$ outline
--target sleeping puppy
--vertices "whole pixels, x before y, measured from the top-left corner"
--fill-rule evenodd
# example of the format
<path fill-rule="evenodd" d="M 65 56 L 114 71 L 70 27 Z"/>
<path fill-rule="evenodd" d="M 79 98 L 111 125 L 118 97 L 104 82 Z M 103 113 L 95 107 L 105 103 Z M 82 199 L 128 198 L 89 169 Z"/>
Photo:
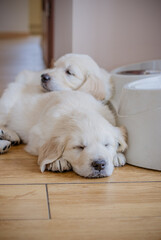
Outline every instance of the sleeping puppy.
<path fill-rule="evenodd" d="M 74 90 L 75 92 L 77 90 L 89 93 L 99 100 L 103 100 L 108 101 L 111 97 L 113 93 L 113 87 L 110 78 L 110 74 L 106 71 L 98 66 L 96 62 L 90 57 L 86 55 L 78 54 L 68 54 L 58 59 L 54 64 L 54 68 L 45 70 L 40 72 L 28 71 L 23 71 L 18 75 L 16 80 L 17 84 L 26 85 L 28 84 L 28 90 L 31 91 L 41 92 L 46 91 Z"/>
<path fill-rule="evenodd" d="M 91 95 L 78 91 L 67 91 L 51 92 L 44 94 L 28 91 L 28 86 L 19 89 L 14 89 L 12 85 L 3 95 L 0 104 L 0 124 L 8 128 L 1 127 L 1 142 L 5 141 L 11 144 L 12 141 L 19 143 L 19 137 L 23 142 L 27 144 L 26 149 L 30 154 L 38 155 L 38 163 L 42 172 L 46 169 L 53 171 L 67 171 L 72 169 L 78 174 L 84 177 L 90 178 L 94 178 L 110 176 L 113 171 L 114 165 L 120 166 L 125 164 L 125 158 L 122 152 L 127 148 L 125 129 L 121 128 L 115 127 L 115 120 L 113 115 L 109 109 L 98 101 Z M 5 112 L 5 107 L 2 102 L 14 93 L 17 96 L 9 112 Z M 12 135 L 14 132 L 14 138 Z"/>
<path fill-rule="evenodd" d="M 113 91 L 112 84 L 110 80 L 110 74 L 106 71 L 98 66 L 94 60 L 87 55 L 75 54 L 66 54 L 66 55 L 57 60 L 54 65 L 54 69 L 45 71 L 45 73 L 41 75 L 41 84 L 44 89 L 48 91 L 72 90 L 77 90 L 89 93 L 99 100 L 108 100 L 112 97 Z"/>

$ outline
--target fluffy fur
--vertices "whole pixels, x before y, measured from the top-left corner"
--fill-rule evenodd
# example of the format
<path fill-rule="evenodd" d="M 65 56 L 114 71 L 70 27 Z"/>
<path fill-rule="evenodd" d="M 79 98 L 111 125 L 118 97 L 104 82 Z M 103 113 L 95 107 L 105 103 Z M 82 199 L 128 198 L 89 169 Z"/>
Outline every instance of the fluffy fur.
<path fill-rule="evenodd" d="M 110 83 L 108 73 L 98 67 L 98 66 L 90 57 L 83 55 L 68 54 L 58 60 L 55 65 L 54 69 L 45 71 L 50 77 L 49 81 L 40 83 L 40 75 L 45 72 L 37 73 L 27 71 L 20 74 L 14 83 L 11 83 L 4 93 L 0 101 L 0 152 L 4 153 L 10 148 L 11 144 L 19 144 L 20 140 L 27 144 L 26 149 L 30 154 L 38 155 L 38 162 L 42 172 L 46 169 L 53 171 L 64 171 L 72 169 L 81 176 L 88 177 L 102 177 L 112 175 L 114 165 L 120 166 L 125 164 L 125 158 L 122 152 L 127 148 L 125 129 L 115 127 L 115 121 L 114 116 L 109 108 L 103 105 L 94 98 L 104 100 L 110 98 L 112 91 L 112 87 Z M 53 92 L 43 93 L 41 86 L 47 91 L 52 91 L 57 90 L 60 92 Z M 93 97 L 80 91 L 91 93 Z M 103 162 L 100 169 L 98 162 Z M 66 91 L 68 90 L 81 90 L 79 91 Z"/>
<path fill-rule="evenodd" d="M 56 61 L 54 65 L 54 69 L 50 71 L 45 71 L 50 75 L 50 79 L 47 83 L 42 83 L 42 85 L 47 91 L 60 90 L 77 90 L 89 93 L 99 100 L 109 100 L 112 95 L 112 84 L 110 80 L 110 74 L 106 71 L 98 66 L 96 62 L 90 57 L 86 55 L 76 54 L 67 54 Z"/>
<path fill-rule="evenodd" d="M 122 161 L 117 153 L 125 150 L 127 146 L 123 132 L 125 130 L 112 126 L 116 123 L 110 110 L 95 99 L 91 95 L 77 91 L 69 91 L 53 92 L 44 94 L 38 93 L 36 94 L 28 91 L 28 86 L 20 91 L 17 89 L 8 89 L 3 96 L 1 100 L 0 113 L 0 124 L 5 125 L 14 132 L 16 132 L 22 141 L 27 144 L 26 149 L 30 154 L 38 155 L 38 162 L 42 172 L 46 169 L 54 171 L 61 171 L 73 169 L 78 174 L 85 177 L 104 177 L 112 174 L 114 165 L 114 158 L 118 165 L 124 165 L 125 161 L 123 156 L 121 156 Z M 5 108 L 3 102 L 11 96 L 11 90 L 16 90 L 12 94 L 17 95 L 16 100 L 8 113 L 5 112 Z M 105 168 L 101 170 L 95 169 L 92 164 L 98 160 L 104 160 L 105 164 Z M 5 135 L 5 130 L 2 126 L 1 130 Z M 5 141 L 10 139 L 6 137 Z"/>
<path fill-rule="evenodd" d="M 113 93 L 113 87 L 110 78 L 110 74 L 106 71 L 98 66 L 96 62 L 90 57 L 86 55 L 78 54 L 67 54 L 57 60 L 54 64 L 54 69 L 47 69 L 43 71 L 39 72 L 29 71 L 24 71 L 20 73 L 17 77 L 16 81 L 22 84 L 20 85 L 26 84 L 30 85 L 29 86 L 31 92 L 31 88 L 38 92 L 47 91 L 75 90 L 74 91 L 78 90 L 89 93 L 95 97 L 96 99 L 101 100 L 108 101 L 111 97 Z M 47 82 L 40 78 L 42 74 L 48 74 L 50 78 Z"/>

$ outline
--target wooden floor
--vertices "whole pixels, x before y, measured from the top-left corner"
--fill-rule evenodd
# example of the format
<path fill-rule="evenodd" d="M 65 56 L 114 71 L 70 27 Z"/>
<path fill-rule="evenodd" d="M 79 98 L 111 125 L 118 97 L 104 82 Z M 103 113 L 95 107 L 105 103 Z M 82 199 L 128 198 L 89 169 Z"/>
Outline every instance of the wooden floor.
<path fill-rule="evenodd" d="M 23 150 L 24 145 L 12 147 L 9 152 L 0 156 L 0 240 L 42 240 L 47 239 L 74 240 L 95 240 L 99 239 L 104 240 L 142 240 L 147 239 L 152 240 L 161 239 L 161 172 L 143 169 L 127 165 L 121 168 L 116 168 L 112 176 L 107 178 L 97 179 L 86 179 L 79 176 L 72 172 L 64 173 L 53 173 L 49 172 L 41 173 L 37 165 L 37 158 L 30 155 Z M 8 82 L 12 81 L 16 73 L 23 69 L 39 69 L 43 68 L 42 58 L 40 48 L 40 42 L 38 38 L 28 38 L 19 40 L 0 40 L 0 71 L 1 75 L 0 86 L 1 92 Z"/>

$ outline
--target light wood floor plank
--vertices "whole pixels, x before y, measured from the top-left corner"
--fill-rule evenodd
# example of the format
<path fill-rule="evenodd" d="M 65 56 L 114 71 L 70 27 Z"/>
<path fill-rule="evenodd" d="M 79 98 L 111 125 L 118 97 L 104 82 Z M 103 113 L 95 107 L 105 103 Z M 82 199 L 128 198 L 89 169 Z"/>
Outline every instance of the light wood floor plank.
<path fill-rule="evenodd" d="M 129 165 L 119 168 L 115 168 L 113 175 L 109 177 L 98 179 L 86 179 L 77 175 L 74 172 L 60 173 L 47 172 L 41 173 L 37 164 L 37 157 L 32 156 L 24 151 L 24 146 L 22 145 L 20 146 L 16 146 L 12 147 L 8 153 L 0 155 L 0 162 L 2 170 L 0 176 L 0 184 L 13 184 L 36 183 L 88 183 L 111 182 L 123 182 L 156 181 L 161 181 L 161 172 L 150 170 L 134 167 Z"/>
<path fill-rule="evenodd" d="M 149 217 L 151 218 L 135 218 L 131 219 L 127 218 L 109 218 L 100 220 L 96 218 L 94 219 L 76 219 L 62 220 L 62 219 L 42 221 L 8 221 L 0 222 L 0 233 L 1 239 L 6 240 L 30 240 L 69 240 L 99 240 L 97 239 L 106 240 L 161 240 L 161 218 Z"/>
<path fill-rule="evenodd" d="M 0 188 L 0 220 L 11 219 L 48 219 L 48 210 L 45 186 L 41 186 L 37 185 L 37 186 L 30 185 L 18 186 L 13 185 L 7 186 L 1 185 Z"/>
<path fill-rule="evenodd" d="M 68 218 L 76 219 L 80 219 L 84 218 L 95 219 L 95 218 L 100 219 L 114 218 L 139 217 L 161 217 L 161 183 L 128 183 L 130 184 L 122 183 L 113 183 L 109 184 L 103 184 L 95 185 L 91 184 L 77 185 L 48 185 L 50 203 L 51 219 L 59 218 L 70 219 Z"/>

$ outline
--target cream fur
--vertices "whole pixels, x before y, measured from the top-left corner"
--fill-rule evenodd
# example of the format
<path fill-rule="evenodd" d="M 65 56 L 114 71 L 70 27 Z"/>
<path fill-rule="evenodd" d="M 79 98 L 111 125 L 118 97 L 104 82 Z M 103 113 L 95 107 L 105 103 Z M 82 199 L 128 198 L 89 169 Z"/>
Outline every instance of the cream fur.
<path fill-rule="evenodd" d="M 30 71 L 23 71 L 17 76 L 16 80 L 19 84 L 19 88 L 23 87 L 23 85 L 28 85 L 31 92 L 32 91 L 41 92 L 46 91 L 50 91 L 73 90 L 78 90 L 89 93 L 99 100 L 103 100 L 108 101 L 111 97 L 113 93 L 113 87 L 110 78 L 110 74 L 106 71 L 98 66 L 94 60 L 87 55 L 77 54 L 68 54 L 58 59 L 55 63 L 53 69 L 47 69 L 43 71 L 38 72 Z M 50 82 L 44 83 L 41 82 L 41 74 L 48 73 L 51 78 Z M 15 88 L 18 86 L 14 84 Z M 69 71 L 71 74 L 70 76 Z"/>
<path fill-rule="evenodd" d="M 124 165 L 126 161 L 124 156 L 121 152 L 125 151 L 127 145 L 125 140 L 126 136 L 124 128 L 119 128 L 115 127 L 115 120 L 114 116 L 108 107 L 101 104 L 95 99 L 103 100 L 107 100 L 111 97 L 112 91 L 112 86 L 109 79 L 109 74 L 98 66 L 91 58 L 85 55 L 67 54 L 59 59 L 55 64 L 55 68 L 40 72 L 35 72 L 25 71 L 19 74 L 15 82 L 10 84 L 4 93 L 0 101 L 0 153 L 6 152 L 12 145 L 20 143 L 20 139 L 27 144 L 26 149 L 30 154 L 38 155 L 38 162 L 42 172 L 46 169 L 53 171 L 63 171 L 72 169 L 78 174 L 85 177 L 102 177 L 111 175 L 114 166 L 120 166 Z M 93 169 L 91 165 L 93 160 L 102 159 L 106 161 L 106 168 L 100 172 Z M 40 75 L 47 72 L 51 78 L 49 82 L 41 87 Z M 44 89 L 48 91 L 59 90 L 55 92 L 44 92 Z"/>
<path fill-rule="evenodd" d="M 27 144 L 26 149 L 30 154 L 38 155 L 38 161 L 41 171 L 47 169 L 56 171 L 57 170 L 63 171 L 72 169 L 81 176 L 88 177 L 102 177 L 111 175 L 114 167 L 113 161 L 115 156 L 117 155 L 118 143 L 119 142 L 121 146 L 121 151 L 125 150 L 127 146 L 120 129 L 114 126 L 115 124 L 115 120 L 111 112 L 107 107 L 103 105 L 90 95 L 79 91 L 71 91 L 51 92 L 42 94 L 31 91 L 28 91 L 28 86 L 20 87 L 11 86 L 15 88 L 8 88 L 2 97 L 0 104 L 0 126 L 5 125 L 10 129 L 18 134 L 22 141 Z M 93 169 L 91 165 L 93 160 L 102 159 L 106 161 L 106 168 L 100 172 Z M 13 95 L 17 96 L 9 112 L 7 113 L 2 103 L 5 103 L 5 99 L 9 101 L 9 97 Z M 54 164 L 58 165 L 58 160 L 61 165 L 59 170 Z"/>

